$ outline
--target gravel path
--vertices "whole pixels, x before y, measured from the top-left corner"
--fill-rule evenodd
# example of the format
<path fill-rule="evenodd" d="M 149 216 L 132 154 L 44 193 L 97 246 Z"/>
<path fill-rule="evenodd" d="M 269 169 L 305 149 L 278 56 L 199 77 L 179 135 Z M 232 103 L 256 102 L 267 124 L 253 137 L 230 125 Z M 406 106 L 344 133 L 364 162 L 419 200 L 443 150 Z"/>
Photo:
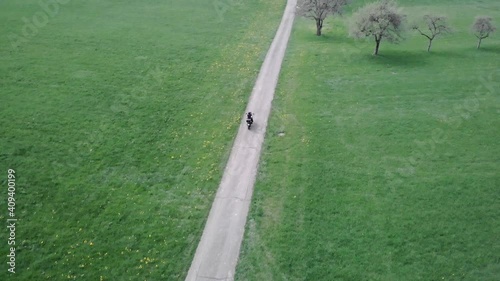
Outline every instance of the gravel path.
<path fill-rule="evenodd" d="M 254 123 L 251 130 L 247 129 L 243 118 L 218 190 L 206 223 L 205 228 L 187 276 L 186 281 L 233 280 L 245 228 L 245 224 L 251 200 L 261 149 L 265 134 L 272 101 L 279 74 L 293 23 L 295 14 L 295 8 L 297 0 L 288 0 L 281 23 L 265 59 L 254 87 L 246 111 L 255 112 Z"/>

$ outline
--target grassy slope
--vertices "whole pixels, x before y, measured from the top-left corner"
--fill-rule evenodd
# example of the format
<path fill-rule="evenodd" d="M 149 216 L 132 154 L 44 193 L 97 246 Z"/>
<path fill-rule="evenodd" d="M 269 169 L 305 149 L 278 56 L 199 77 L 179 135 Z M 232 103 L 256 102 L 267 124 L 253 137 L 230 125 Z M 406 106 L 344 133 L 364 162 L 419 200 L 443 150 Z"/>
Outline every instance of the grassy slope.
<path fill-rule="evenodd" d="M 494 1 L 482 1 L 476 5 L 463 1 L 428 1 L 425 6 L 414 1 L 406 1 L 405 11 L 414 16 L 429 10 L 447 14 L 457 32 L 452 36 L 436 39 L 431 54 L 426 53 L 426 43 L 423 37 L 409 34 L 407 41 L 399 45 L 382 44 L 379 57 L 371 57 L 373 42 L 355 42 L 347 37 L 343 20 L 330 21 L 322 38 L 315 37 L 313 22 L 302 20 L 296 22 L 274 103 L 263 156 L 237 272 L 237 280 L 496 280 L 500 277 L 500 208 L 498 187 L 500 180 L 498 173 L 500 164 L 499 127 L 500 40 L 498 35 L 484 41 L 483 49 L 475 50 L 475 39 L 468 31 L 475 14 L 488 14 L 500 20 L 499 5 Z"/>
<path fill-rule="evenodd" d="M 0 120 L 0 166 L 2 186 L 6 186 L 7 167 L 17 171 L 16 214 L 20 220 L 17 229 L 17 277 L 21 280 L 61 279 L 110 280 L 182 280 L 190 264 L 248 96 L 282 13 L 283 1 L 247 1 L 243 4 L 232 1 L 220 1 L 223 12 L 219 14 L 211 1 L 180 0 L 160 1 L 73 1 L 59 7 L 60 11 L 15 50 L 8 40 L 2 40 L 0 46 Z M 1 1 L 0 6 L 0 37 L 6 39 L 13 34 L 21 34 L 23 26 L 22 17 L 30 19 L 41 10 L 36 1 Z M 2 249 L 0 280 L 6 280 L 6 243 Z M 6 190 L 0 203 L 0 220 L 6 220 Z M 7 241 L 7 231 L 1 231 L 0 241 Z"/>

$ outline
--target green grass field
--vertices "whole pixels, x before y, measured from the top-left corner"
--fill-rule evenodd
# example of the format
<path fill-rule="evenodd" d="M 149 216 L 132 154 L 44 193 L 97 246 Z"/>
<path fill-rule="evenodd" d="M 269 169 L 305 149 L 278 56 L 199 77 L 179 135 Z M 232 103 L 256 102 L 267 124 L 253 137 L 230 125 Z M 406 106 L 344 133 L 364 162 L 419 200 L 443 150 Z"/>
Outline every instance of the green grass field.
<path fill-rule="evenodd" d="M 7 228 L 0 232 L 0 280 L 68 280 L 183 280 L 191 262 L 234 137 L 262 61 L 277 28 L 285 3 L 281 0 L 228 1 L 172 0 L 125 1 L 111 0 L 64 1 L 45 10 L 35 0 L 23 1 L 8 0 L 0 2 L 0 141 L 0 165 L 2 189 L 0 208 L 0 221 L 7 223 L 7 169 L 14 169 L 17 175 L 16 184 L 16 274 L 7 272 L 8 234 Z"/>
<path fill-rule="evenodd" d="M 469 31 L 475 15 L 487 14 L 500 21 L 500 6 L 497 1 L 398 1 L 411 19 L 428 11 L 447 15 L 455 30 L 453 35 L 436 39 L 431 53 L 426 52 L 427 43 L 424 37 L 411 32 L 406 35 L 407 40 L 396 46 L 382 41 L 379 57 L 372 56 L 374 42 L 347 39 L 346 17 L 328 21 L 322 38 L 316 38 L 314 22 L 302 19 L 296 21 L 274 102 L 237 273 L 237 280 L 487 280 L 500 280 L 500 173 L 500 118 L 500 36 L 496 34 L 484 41 L 483 49 L 476 50 L 476 39 Z M 363 5 L 357 1 L 354 8 Z"/>

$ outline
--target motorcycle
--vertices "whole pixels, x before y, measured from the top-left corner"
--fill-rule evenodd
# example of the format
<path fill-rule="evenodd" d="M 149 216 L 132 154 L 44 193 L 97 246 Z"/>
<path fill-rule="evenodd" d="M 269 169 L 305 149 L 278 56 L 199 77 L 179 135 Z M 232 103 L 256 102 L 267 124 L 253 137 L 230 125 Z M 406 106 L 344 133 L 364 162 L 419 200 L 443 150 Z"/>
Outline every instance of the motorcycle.
<path fill-rule="evenodd" d="M 247 123 L 248 130 L 250 130 L 253 123 L 253 116 L 251 112 L 250 111 L 247 115 L 246 123 Z"/>

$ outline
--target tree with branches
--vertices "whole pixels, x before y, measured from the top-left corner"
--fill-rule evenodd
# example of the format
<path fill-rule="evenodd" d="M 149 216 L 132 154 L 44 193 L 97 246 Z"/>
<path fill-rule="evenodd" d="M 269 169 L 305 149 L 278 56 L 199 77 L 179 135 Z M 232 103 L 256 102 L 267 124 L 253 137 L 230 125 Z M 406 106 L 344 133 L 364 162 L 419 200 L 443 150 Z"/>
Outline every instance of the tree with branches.
<path fill-rule="evenodd" d="M 418 31 L 422 36 L 426 37 L 429 41 L 427 51 L 430 52 L 433 40 L 439 35 L 442 35 L 447 33 L 451 33 L 451 29 L 449 25 L 445 16 L 429 15 L 423 15 L 423 21 L 425 25 L 424 30 L 420 27 L 414 24 L 413 29 Z"/>
<path fill-rule="evenodd" d="M 496 29 L 492 22 L 492 18 L 488 16 L 477 16 L 472 27 L 474 34 L 478 39 L 477 49 L 479 49 L 481 45 L 482 39 L 489 37 L 489 35 L 495 31 Z"/>
<path fill-rule="evenodd" d="M 369 4 L 359 9 L 353 16 L 353 20 L 350 27 L 350 36 L 356 38 L 373 37 L 375 41 L 375 46 L 374 55 L 378 54 L 381 41 L 384 39 L 392 43 L 398 43 L 402 38 L 402 34 L 404 31 L 404 24 L 406 20 L 406 15 L 401 11 L 393 0 L 382 0 L 377 2 Z"/>
<path fill-rule="evenodd" d="M 307 18 L 314 19 L 316 24 L 316 35 L 321 36 L 324 21 L 328 15 L 334 15 L 341 14 L 344 6 L 346 6 L 351 0 L 298 0 L 297 7 L 297 15 Z"/>

